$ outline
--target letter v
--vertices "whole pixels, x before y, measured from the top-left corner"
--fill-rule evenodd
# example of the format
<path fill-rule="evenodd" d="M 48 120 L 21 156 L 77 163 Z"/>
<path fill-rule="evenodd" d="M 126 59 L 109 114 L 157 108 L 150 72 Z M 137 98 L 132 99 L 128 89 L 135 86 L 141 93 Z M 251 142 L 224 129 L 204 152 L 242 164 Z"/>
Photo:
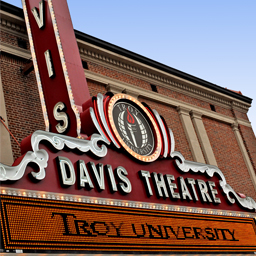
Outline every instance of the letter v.
<path fill-rule="evenodd" d="M 31 10 L 36 21 L 39 27 L 39 29 L 43 29 L 44 27 L 44 0 L 42 0 L 39 4 L 39 13 L 38 15 L 38 11 L 36 7 L 32 8 L 32 10 Z"/>
<path fill-rule="evenodd" d="M 99 163 L 98 166 L 99 170 L 99 174 L 96 167 L 94 163 L 93 162 L 89 162 L 93 171 L 95 178 L 97 182 L 98 187 L 100 190 L 104 190 L 105 188 L 104 177 L 104 173 L 103 164 Z"/>
<path fill-rule="evenodd" d="M 177 232 L 176 234 L 174 230 L 170 225 L 170 228 L 172 232 L 175 236 L 177 239 L 182 239 L 178 237 L 179 233 L 180 226 L 178 226 L 177 231 Z"/>

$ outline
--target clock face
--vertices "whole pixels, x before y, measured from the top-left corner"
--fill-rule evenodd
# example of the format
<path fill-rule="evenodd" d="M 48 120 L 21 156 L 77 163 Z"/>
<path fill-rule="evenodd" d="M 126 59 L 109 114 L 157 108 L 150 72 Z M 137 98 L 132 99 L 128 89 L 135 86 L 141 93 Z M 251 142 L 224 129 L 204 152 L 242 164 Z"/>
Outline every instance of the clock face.
<path fill-rule="evenodd" d="M 108 111 L 111 128 L 115 136 L 120 144 L 134 157 L 142 161 L 149 162 L 153 161 L 159 156 L 161 147 L 160 136 L 157 126 L 152 116 L 142 104 L 134 98 L 130 96 L 123 94 L 118 94 L 113 96 L 108 107 Z"/>

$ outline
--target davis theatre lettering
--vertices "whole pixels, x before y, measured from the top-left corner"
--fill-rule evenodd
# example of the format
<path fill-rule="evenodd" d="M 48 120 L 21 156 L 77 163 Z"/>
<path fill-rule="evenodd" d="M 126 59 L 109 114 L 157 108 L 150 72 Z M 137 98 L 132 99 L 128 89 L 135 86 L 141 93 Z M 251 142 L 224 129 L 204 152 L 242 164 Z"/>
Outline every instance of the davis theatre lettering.
<path fill-rule="evenodd" d="M 219 193 L 214 189 L 215 183 L 211 181 L 206 182 L 202 180 L 198 179 L 194 180 L 193 178 L 186 178 L 185 181 L 183 177 L 178 177 L 177 179 L 178 187 L 175 181 L 174 175 L 167 174 L 165 175 L 158 173 L 154 172 L 150 174 L 150 172 L 146 171 L 140 171 L 140 175 L 143 180 L 149 196 L 153 195 L 152 187 L 151 186 L 149 180 L 151 176 L 154 181 L 155 186 L 158 197 L 169 197 L 173 199 L 193 200 L 198 201 L 198 194 L 203 202 L 208 202 L 221 203 L 220 199 L 215 196 Z M 179 187 L 179 193 L 174 191 Z"/>
<path fill-rule="evenodd" d="M 128 177 L 128 172 L 124 167 L 118 166 L 114 171 L 111 165 L 104 165 L 100 163 L 96 165 L 93 161 L 86 164 L 82 159 L 77 162 L 77 166 L 78 182 L 73 165 L 69 159 L 64 157 L 58 157 L 56 158 L 59 169 L 60 177 L 62 185 L 70 186 L 75 184 L 77 181 L 80 188 L 84 187 L 89 190 L 94 189 L 105 190 L 107 184 L 112 192 L 113 193 L 119 191 L 126 194 L 132 192 L 132 184 Z M 175 181 L 174 175 L 169 174 L 165 174 L 140 170 L 139 175 L 144 184 L 144 188 L 149 198 L 151 196 L 155 193 L 159 197 L 163 197 L 177 200 L 178 199 L 199 201 L 199 197 L 202 202 L 220 204 L 221 200 L 217 197 L 218 193 L 215 182 L 198 179 L 178 177 Z M 152 179 L 154 186 L 151 186 L 150 179 Z M 107 182 L 104 177 L 108 177 Z"/>
<path fill-rule="evenodd" d="M 79 184 L 80 188 L 85 187 L 89 189 L 93 189 L 95 185 L 99 190 L 105 190 L 105 183 L 104 172 L 106 172 L 109 178 L 109 185 L 112 192 L 118 191 L 118 187 L 123 193 L 131 193 L 132 189 L 131 183 L 127 177 L 128 173 L 125 168 L 119 166 L 115 171 L 118 182 L 117 184 L 111 165 L 107 165 L 105 166 L 101 163 L 96 166 L 95 163 L 91 162 L 88 163 L 89 169 L 83 160 L 80 160 L 77 162 L 79 179 Z M 71 161 L 67 158 L 61 157 L 57 157 L 57 161 L 60 171 L 62 183 L 64 185 L 74 185 L 76 181 L 76 177 L 74 169 Z M 91 176 L 95 177 L 95 184 L 93 184 Z M 92 170 L 90 175 L 88 169 Z"/>
<path fill-rule="evenodd" d="M 204 251 L 219 251 L 219 247 L 223 251 L 247 251 L 256 249 L 255 230 L 255 221 L 251 218 L 245 218 L 229 217 L 183 213 L 177 213 L 166 211 L 161 211 L 141 209 L 136 209 L 113 206 L 95 205 L 76 202 L 60 202 L 44 199 L 40 199 L 5 196 L 1 196 L 1 207 L 4 214 L 1 223 L 3 231 L 3 240 L 6 249 L 25 249 L 28 245 L 30 249 L 61 250 L 94 250 L 99 251 L 103 248 L 107 251 L 117 252 L 122 251 L 150 252 L 159 251 L 166 252 L 183 250 L 183 252 Z"/>

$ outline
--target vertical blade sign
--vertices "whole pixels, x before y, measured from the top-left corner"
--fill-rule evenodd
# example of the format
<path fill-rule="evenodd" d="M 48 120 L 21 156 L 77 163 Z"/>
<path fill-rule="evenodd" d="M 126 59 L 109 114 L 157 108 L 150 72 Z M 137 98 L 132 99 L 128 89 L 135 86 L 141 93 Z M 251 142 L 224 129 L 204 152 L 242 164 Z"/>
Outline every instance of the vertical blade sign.
<path fill-rule="evenodd" d="M 35 71 L 44 118 L 47 131 L 64 134 L 70 136 L 76 137 L 80 135 L 80 129 L 81 127 L 79 110 L 83 103 L 88 100 L 90 96 L 80 57 L 78 48 L 66 0 L 57 1 L 49 0 L 22 0 L 23 8 L 29 39 L 31 52 Z"/>

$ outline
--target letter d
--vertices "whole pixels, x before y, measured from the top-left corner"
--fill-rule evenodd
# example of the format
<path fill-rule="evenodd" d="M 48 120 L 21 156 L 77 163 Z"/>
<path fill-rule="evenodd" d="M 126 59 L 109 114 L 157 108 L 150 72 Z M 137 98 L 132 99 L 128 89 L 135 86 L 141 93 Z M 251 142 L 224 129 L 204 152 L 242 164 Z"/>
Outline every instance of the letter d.
<path fill-rule="evenodd" d="M 62 180 L 63 185 L 67 185 L 69 186 L 74 184 L 76 180 L 75 172 L 73 166 L 71 162 L 68 158 L 59 156 L 56 160 L 57 160 L 57 164 L 58 164 Z"/>

